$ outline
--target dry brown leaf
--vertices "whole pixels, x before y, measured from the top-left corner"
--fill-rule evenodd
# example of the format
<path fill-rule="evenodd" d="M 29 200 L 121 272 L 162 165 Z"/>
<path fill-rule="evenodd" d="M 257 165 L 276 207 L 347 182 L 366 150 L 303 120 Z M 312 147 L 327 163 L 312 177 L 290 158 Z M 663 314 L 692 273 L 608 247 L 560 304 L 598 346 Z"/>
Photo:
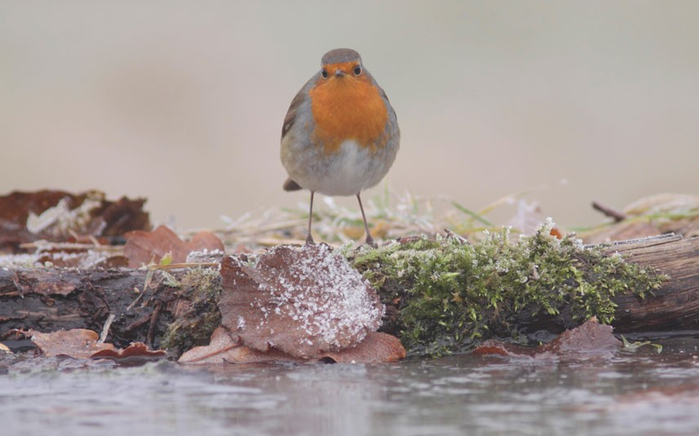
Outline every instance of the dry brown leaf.
<path fill-rule="evenodd" d="M 96 332 L 85 329 L 73 329 L 71 330 L 64 330 L 48 333 L 44 333 L 33 330 L 26 331 L 32 340 L 45 356 L 51 357 L 64 355 L 79 359 L 89 359 L 96 352 L 103 350 L 114 350 L 114 345 L 107 343 L 98 343 L 99 336 Z"/>
<path fill-rule="evenodd" d="M 325 244 L 298 247 L 278 246 L 265 252 L 249 263 L 238 257 L 224 257 L 221 268 L 223 294 L 219 306 L 222 316 L 222 325 L 241 338 L 243 344 L 263 352 L 275 348 L 295 357 L 313 359 L 327 352 L 335 352 L 354 347 L 380 326 L 384 308 L 375 292 L 355 269 L 342 257 Z"/>
<path fill-rule="evenodd" d="M 399 339 L 386 333 L 376 332 L 372 332 L 359 344 L 355 347 L 335 353 L 326 353 L 320 358 L 331 359 L 338 363 L 386 363 L 398 361 L 406 357 L 406 352 Z"/>
<path fill-rule="evenodd" d="M 270 363 L 293 362 L 304 362 L 304 359 L 292 356 L 276 349 L 271 349 L 265 352 L 260 351 L 244 345 L 231 349 L 226 355 L 224 361 L 226 363 L 246 364 L 247 363 Z"/>
<path fill-rule="evenodd" d="M 115 359 L 138 358 L 147 358 L 145 359 L 165 357 L 168 353 L 164 350 L 150 350 L 147 345 L 141 342 L 134 342 L 124 349 L 106 348 L 94 353 L 89 357 L 94 358 L 110 358 Z"/>
<path fill-rule="evenodd" d="M 300 359 L 290 356 L 280 351 L 272 349 L 266 352 L 262 352 L 243 345 L 242 346 L 238 337 L 230 334 L 226 328 L 222 327 L 218 327 L 212 334 L 210 345 L 195 347 L 185 353 L 179 358 L 178 362 L 188 364 L 223 363 L 259 363 L 289 361 L 300 361 Z"/>
<path fill-rule="evenodd" d="M 231 363 L 303 362 L 308 361 L 282 352 L 272 348 L 264 352 L 242 345 L 238 337 L 230 334 L 224 327 L 218 327 L 211 336 L 211 343 L 207 346 L 196 347 L 188 351 L 181 356 L 178 362 L 188 364 Z M 372 332 L 356 347 L 334 353 L 326 353 L 309 360 L 329 360 L 339 363 L 385 363 L 398 361 L 405 358 L 406 352 L 399 340 L 392 336 L 384 333 Z"/>
<path fill-rule="evenodd" d="M 598 354 L 604 354 L 613 352 L 619 350 L 623 344 L 613 334 L 613 327 L 609 325 L 599 324 L 595 316 L 578 327 L 565 331 L 555 339 L 541 347 L 541 351 L 553 353 L 558 355 L 569 354 L 583 354 L 587 353 Z"/>
<path fill-rule="evenodd" d="M 550 342 L 535 348 L 531 348 L 508 344 L 495 340 L 487 340 L 475 350 L 475 354 L 488 355 L 494 354 L 510 357 L 519 357 L 526 356 L 541 359 L 548 359 L 562 357 L 611 357 L 623 344 L 612 334 L 613 328 L 608 325 L 599 324 L 594 317 L 579 326 L 566 331 Z"/>
<path fill-rule="evenodd" d="M 46 357 L 59 356 L 69 356 L 77 359 L 106 358 L 120 359 L 131 358 L 150 358 L 166 356 L 166 352 L 162 350 L 149 350 L 147 346 L 140 342 L 133 343 L 123 350 L 115 348 L 111 343 L 99 343 L 99 336 L 95 331 L 84 329 L 72 329 L 46 333 L 38 332 L 34 330 L 29 330 L 24 334 L 31 335 L 31 339 Z"/>
<path fill-rule="evenodd" d="M 124 234 L 127 242 L 124 248 L 124 254 L 128 259 L 130 268 L 136 268 L 153 261 L 157 263 L 167 254 L 171 253 L 173 263 L 185 262 L 189 253 L 193 251 L 210 250 L 225 250 L 222 242 L 214 235 L 208 232 L 201 232 L 195 235 L 190 241 L 184 242 L 171 230 L 165 226 L 160 226 L 152 232 L 134 231 Z"/>
<path fill-rule="evenodd" d="M 225 327 L 218 327 L 212 334 L 209 345 L 195 347 L 182 354 L 178 360 L 179 363 L 224 363 L 226 360 L 226 353 L 235 348 L 240 346 L 239 340 L 236 336 L 232 336 Z"/>

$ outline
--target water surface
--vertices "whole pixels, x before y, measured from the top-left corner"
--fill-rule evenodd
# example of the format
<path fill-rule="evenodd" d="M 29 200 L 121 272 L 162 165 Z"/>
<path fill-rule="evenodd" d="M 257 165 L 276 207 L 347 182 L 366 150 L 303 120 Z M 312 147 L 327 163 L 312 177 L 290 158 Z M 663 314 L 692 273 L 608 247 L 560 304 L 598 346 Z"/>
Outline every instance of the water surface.
<path fill-rule="evenodd" d="M 502 434 L 543 435 L 552 434 L 659 435 L 696 434 L 699 429 L 699 363 L 696 357 L 699 339 L 689 337 L 656 341 L 665 345 L 662 354 L 649 347 L 633 353 L 621 352 L 610 358 L 581 358 L 538 361 L 528 358 L 508 359 L 492 356 L 464 355 L 432 360 L 411 360 L 389 365 L 348 365 L 330 364 L 185 366 L 163 361 L 124 367 L 111 361 L 84 362 L 73 360 L 0 356 L 0 421 L 3 435 L 149 435 L 153 434 L 256 435 L 495 435 Z"/>

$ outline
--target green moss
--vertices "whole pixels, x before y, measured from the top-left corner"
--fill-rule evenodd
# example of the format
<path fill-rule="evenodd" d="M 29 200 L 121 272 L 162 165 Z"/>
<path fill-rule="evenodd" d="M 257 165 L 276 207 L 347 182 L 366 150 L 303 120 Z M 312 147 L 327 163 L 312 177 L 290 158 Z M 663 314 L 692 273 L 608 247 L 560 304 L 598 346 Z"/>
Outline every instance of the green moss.
<path fill-rule="evenodd" d="M 551 227 L 545 225 L 531 237 L 522 237 L 514 244 L 510 239 L 508 228 L 486 236 L 476 244 L 466 244 L 456 238 L 442 237 L 432 240 L 424 238 L 401 244 L 396 243 L 376 249 L 365 249 L 353 255 L 350 259 L 378 291 L 384 303 L 395 308 L 398 314 L 390 318 L 383 328 L 399 336 L 411 355 L 440 355 L 469 350 L 482 340 L 492 337 L 509 337 L 519 341 L 523 339 L 517 328 L 534 319 L 548 318 L 565 327 L 572 327 L 595 315 L 601 323 L 611 323 L 616 309 L 613 299 L 616 294 L 632 291 L 640 297 L 659 287 L 665 278 L 653 271 L 625 261 L 619 255 L 605 255 L 601 248 L 587 248 L 571 235 L 560 240 L 550 235 Z"/>
<path fill-rule="evenodd" d="M 221 323 L 221 315 L 218 307 L 218 303 L 222 291 L 221 284 L 221 277 L 217 269 L 211 268 L 197 268 L 188 271 L 179 282 L 182 290 L 182 301 L 187 302 L 187 306 L 177 314 L 177 318 L 169 326 L 162 340 L 162 346 L 177 355 L 196 346 L 208 344 L 212 333 Z"/>

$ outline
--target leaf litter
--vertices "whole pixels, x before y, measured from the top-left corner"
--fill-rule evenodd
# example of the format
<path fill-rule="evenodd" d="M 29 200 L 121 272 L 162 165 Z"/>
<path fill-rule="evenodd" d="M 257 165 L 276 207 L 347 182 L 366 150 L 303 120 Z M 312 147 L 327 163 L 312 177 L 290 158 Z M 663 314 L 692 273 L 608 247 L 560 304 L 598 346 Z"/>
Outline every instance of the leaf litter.
<path fill-rule="evenodd" d="M 77 359 L 109 358 L 113 359 L 158 358 L 166 356 L 166 350 L 150 350 L 144 343 L 133 343 L 124 349 L 118 349 L 111 344 L 100 341 L 99 335 L 95 331 L 84 329 L 72 329 L 48 333 L 44 333 L 33 330 L 29 330 L 23 333 L 31 337 L 32 341 L 46 357 L 68 356 Z"/>
<path fill-rule="evenodd" d="M 16 191 L 0 197 L 0 253 L 14 253 L 21 252 L 20 245 L 41 240 L 56 242 L 63 242 L 75 239 L 76 235 L 88 236 L 94 238 L 103 238 L 101 243 L 109 245 L 108 238 L 118 237 L 131 230 L 150 230 L 149 214 L 142 209 L 146 199 L 130 199 L 123 197 L 116 201 L 107 200 L 105 194 L 95 190 L 77 194 L 52 190 L 44 190 L 33 192 L 24 192 Z"/>

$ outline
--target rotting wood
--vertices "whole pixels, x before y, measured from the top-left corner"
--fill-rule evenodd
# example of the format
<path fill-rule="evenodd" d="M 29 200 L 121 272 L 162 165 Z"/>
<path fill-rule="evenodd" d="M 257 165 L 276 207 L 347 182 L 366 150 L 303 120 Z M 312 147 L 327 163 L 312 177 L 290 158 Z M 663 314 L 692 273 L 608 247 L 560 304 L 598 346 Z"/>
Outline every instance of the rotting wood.
<path fill-rule="evenodd" d="M 127 307 L 138 296 L 133 289 L 142 289 L 147 271 L 126 269 L 116 270 L 38 269 L 32 270 L 0 270 L 0 338 L 13 329 L 32 329 L 45 332 L 82 328 L 100 332 L 111 313 L 115 316 L 109 330 L 108 341 L 120 347 L 128 346 L 132 342 L 143 341 L 147 338 L 149 330 L 153 331 L 153 342 L 157 345 L 162 334 L 172 319 L 172 307 L 177 299 L 171 288 L 161 283 L 153 284 L 153 289 L 145 290 L 148 294 L 147 303 L 127 311 Z M 153 316 L 158 304 L 162 304 L 161 314 Z M 156 320 L 156 325 L 150 326 L 150 320 Z M 145 322 L 137 323 L 141 318 L 145 318 Z"/>

